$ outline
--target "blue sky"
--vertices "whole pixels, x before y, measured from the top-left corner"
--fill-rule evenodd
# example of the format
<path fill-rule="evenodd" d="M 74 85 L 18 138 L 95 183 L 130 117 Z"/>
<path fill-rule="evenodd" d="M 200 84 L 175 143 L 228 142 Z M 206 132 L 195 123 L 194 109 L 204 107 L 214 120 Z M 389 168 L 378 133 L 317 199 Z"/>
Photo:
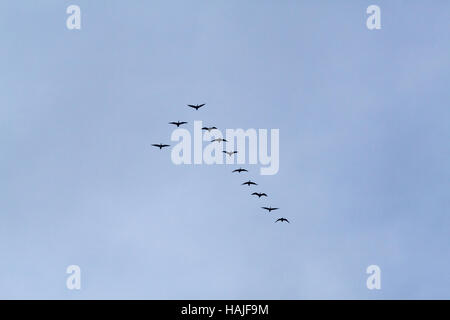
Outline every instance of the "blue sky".
<path fill-rule="evenodd" d="M 391 299 L 450 298 L 449 213 L 449 162 L 450 2 L 443 1 L 277 1 L 43 1 L 3 1 L 0 5 L 0 84 L 0 298 L 56 299 Z M 234 166 L 175 166 L 170 159 L 170 150 L 158 151 L 149 144 L 169 141 L 172 129 L 166 122 L 180 120 L 199 121 L 222 128 L 276 128 L 280 130 L 280 170 L 276 176 L 259 176 L 259 166 L 249 166 L 249 176 L 230 174 Z M 81 6 L 82 30 L 72 32 L 66 28 L 66 9 L 71 3 Z M 366 7 L 375 3 L 381 7 L 382 30 L 370 31 L 366 28 Z M 380 265 L 382 289 L 373 291 L 366 289 L 366 267 L 372 264 Z M 81 266 L 81 291 L 66 289 L 66 267 L 73 264 Z M 249 188 L 239 185 L 249 178 L 259 183 L 258 189 L 269 194 L 268 200 L 251 198 Z M 259 208 L 265 204 L 282 208 L 268 216 Z M 187 103 L 204 103 L 208 106 L 196 112 L 186 107 Z M 286 216 L 292 224 L 273 224 L 277 216 Z"/>

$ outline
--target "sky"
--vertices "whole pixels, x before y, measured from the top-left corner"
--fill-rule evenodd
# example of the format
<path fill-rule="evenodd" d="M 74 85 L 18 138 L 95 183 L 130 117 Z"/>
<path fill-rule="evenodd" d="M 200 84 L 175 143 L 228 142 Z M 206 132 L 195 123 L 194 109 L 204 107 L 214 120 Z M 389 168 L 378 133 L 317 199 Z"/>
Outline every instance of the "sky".
<path fill-rule="evenodd" d="M 0 299 L 450 299 L 450 252 L 449 248 L 450 204 L 450 105 L 450 3 L 444 0 L 372 1 L 185 1 L 43 0 L 38 2 L 9 0 L 0 2 Z M 152 143 L 169 143 L 173 128 L 168 121 L 188 121 L 188 131 L 195 120 L 220 128 L 249 128 L 280 129 L 280 166 L 277 175 L 259 175 L 259 165 L 246 165 L 249 173 L 230 173 L 237 165 L 174 165 L 169 151 L 151 147 Z M 81 7 L 81 30 L 66 29 L 66 8 L 73 3 Z M 381 9 L 381 30 L 368 30 L 366 7 L 376 3 Z M 369 290 L 366 285 L 368 265 L 378 265 L 381 270 L 381 290 Z M 81 267 L 81 290 L 69 290 L 66 285 L 68 265 Z M 272 205 L 281 209 L 268 215 L 259 207 Z M 250 196 L 254 190 L 268 193 L 267 199 Z M 197 112 L 185 104 L 207 103 Z M 248 178 L 258 183 L 258 187 L 241 186 Z M 291 223 L 273 223 L 277 217 L 287 217 Z"/>

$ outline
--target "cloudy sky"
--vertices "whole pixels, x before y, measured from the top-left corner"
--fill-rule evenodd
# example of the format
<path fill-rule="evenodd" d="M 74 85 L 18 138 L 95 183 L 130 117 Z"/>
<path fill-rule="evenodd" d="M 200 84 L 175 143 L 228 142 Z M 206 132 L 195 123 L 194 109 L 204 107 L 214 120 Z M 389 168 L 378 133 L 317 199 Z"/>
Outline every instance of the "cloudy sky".
<path fill-rule="evenodd" d="M 381 7 L 381 30 L 366 29 L 366 9 L 374 1 L 150 1 L 17 1 L 9 0 L 0 2 L 0 298 L 115 299 L 391 299 L 450 298 L 450 196 L 450 106 L 450 4 L 447 0 L 423 1 L 375 1 Z M 173 165 L 169 149 L 161 151 L 149 145 L 169 141 L 173 130 L 168 121 L 185 120 L 191 132 L 194 119 L 221 128 L 280 129 L 280 169 L 277 175 L 260 176 L 259 165 L 248 165 L 249 173 L 231 174 L 236 165 Z M 81 30 L 66 29 L 66 8 L 73 3 L 81 7 Z M 366 268 L 373 263 L 381 268 L 381 290 L 366 289 Z M 70 264 L 81 267 L 81 290 L 66 289 L 66 269 Z M 198 111 L 187 108 L 187 103 L 208 103 Z M 265 214 L 260 206 L 279 206 L 279 211 Z M 268 193 L 268 199 L 249 196 L 254 190 Z M 258 187 L 240 186 L 248 178 L 258 182 Z M 280 216 L 290 219 L 290 224 L 273 223 Z"/>

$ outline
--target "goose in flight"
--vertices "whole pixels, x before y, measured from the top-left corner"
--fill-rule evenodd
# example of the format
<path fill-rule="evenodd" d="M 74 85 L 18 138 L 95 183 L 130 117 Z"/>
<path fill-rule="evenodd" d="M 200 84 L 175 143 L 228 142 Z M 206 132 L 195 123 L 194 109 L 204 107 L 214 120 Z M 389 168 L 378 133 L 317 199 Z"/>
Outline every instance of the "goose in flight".
<path fill-rule="evenodd" d="M 176 122 L 169 122 L 169 124 L 172 124 L 177 126 L 178 127 L 181 125 L 189 123 L 187 122 L 181 121 L 183 122 L 178 121 Z"/>
<path fill-rule="evenodd" d="M 227 142 L 227 140 L 222 138 L 217 138 L 215 139 L 214 139 L 210 142 Z"/>
<path fill-rule="evenodd" d="M 284 218 L 280 218 L 276 220 L 275 223 L 279 221 L 281 222 L 285 222 L 290 223 L 288 219 Z"/>
<path fill-rule="evenodd" d="M 161 151 L 162 148 L 170 146 L 171 145 L 165 144 L 152 144 L 152 146 L 159 147 Z"/>
<path fill-rule="evenodd" d="M 280 208 L 265 207 L 260 207 L 262 208 L 269 211 L 269 214 L 272 210 L 276 210 Z"/>
<path fill-rule="evenodd" d="M 195 105 L 191 105 L 189 104 L 188 106 L 197 110 L 205 105 L 206 104 Z"/>
<path fill-rule="evenodd" d="M 211 130 L 218 129 L 214 126 L 212 127 L 203 127 L 202 130 L 207 130 L 209 133 Z"/>
<path fill-rule="evenodd" d="M 240 173 L 243 172 L 248 172 L 248 170 L 241 168 L 237 169 L 236 169 L 232 171 L 233 173 L 236 172 Z"/>
<path fill-rule="evenodd" d="M 267 194 L 265 193 L 259 193 L 255 192 L 251 194 L 254 195 L 255 195 L 259 197 L 259 199 L 262 195 L 263 196 L 267 197 Z"/>
<path fill-rule="evenodd" d="M 230 157 L 234 154 L 238 153 L 238 151 L 232 151 L 226 152 L 228 151 L 223 151 L 223 153 L 225 153 L 229 155 Z"/>
<path fill-rule="evenodd" d="M 247 186 L 254 185 L 258 185 L 256 183 L 251 181 L 251 180 L 248 181 L 241 184 L 244 185 L 249 185 Z"/>

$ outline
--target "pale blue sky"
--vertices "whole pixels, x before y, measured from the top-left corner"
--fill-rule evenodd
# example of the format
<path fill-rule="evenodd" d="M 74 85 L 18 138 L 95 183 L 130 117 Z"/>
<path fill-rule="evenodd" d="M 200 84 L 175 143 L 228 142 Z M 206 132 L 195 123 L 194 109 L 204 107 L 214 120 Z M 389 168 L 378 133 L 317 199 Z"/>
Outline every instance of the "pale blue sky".
<path fill-rule="evenodd" d="M 7 1 L 0 2 L 0 253 L 0 298 L 81 299 L 111 298 L 160 299 L 288 299 L 321 298 L 391 299 L 450 298 L 449 212 L 450 64 L 450 5 L 449 1 L 120 1 Z M 166 123 L 173 120 L 200 121 L 222 128 L 280 128 L 280 172 L 274 176 L 259 176 L 259 166 L 249 166 L 249 176 L 230 174 L 234 166 L 173 166 L 169 150 L 158 151 L 149 144 L 169 141 L 172 128 Z M 82 290 L 70 292 L 66 287 L 66 266 L 78 264 L 82 271 Z M 382 290 L 370 292 L 366 287 L 366 268 L 375 263 L 382 269 Z M 66 9 L 69 4 L 78 4 L 82 11 L 82 30 L 66 30 Z M 382 30 L 370 31 L 366 28 L 366 8 L 373 3 L 381 7 Z M 239 185 L 249 178 L 259 183 L 258 190 L 269 193 L 268 200 L 251 198 L 249 188 Z M 187 108 L 186 103 L 207 102 L 207 107 L 196 112 Z M 267 215 L 259 208 L 263 205 L 279 206 L 279 212 Z M 273 224 L 277 216 L 286 216 L 292 224 Z"/>

